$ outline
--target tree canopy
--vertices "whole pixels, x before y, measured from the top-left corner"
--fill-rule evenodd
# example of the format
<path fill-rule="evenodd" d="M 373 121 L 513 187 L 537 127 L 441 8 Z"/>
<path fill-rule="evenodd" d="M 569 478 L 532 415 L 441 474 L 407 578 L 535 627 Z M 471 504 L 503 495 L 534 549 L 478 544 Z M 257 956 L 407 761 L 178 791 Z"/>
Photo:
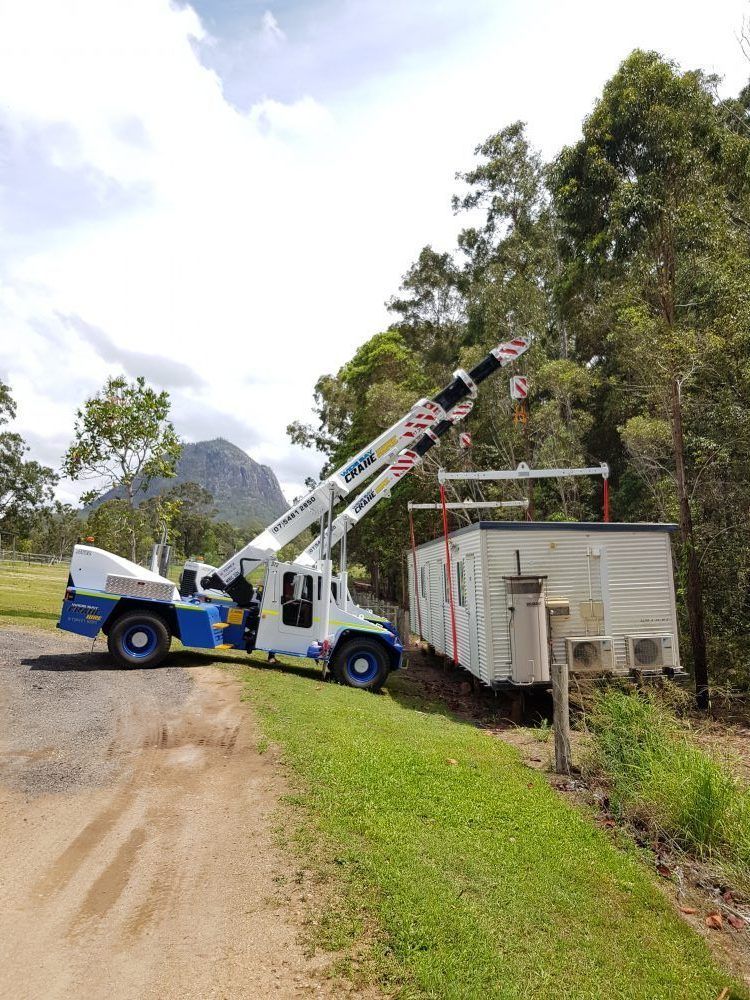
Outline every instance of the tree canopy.
<path fill-rule="evenodd" d="M 389 304 L 394 323 L 368 340 L 339 372 L 322 376 L 316 386 L 317 425 L 291 428 L 295 440 L 318 445 L 330 458 L 326 471 L 362 446 L 418 398 L 441 387 L 458 364 L 468 368 L 497 341 L 522 333 L 533 333 L 534 345 L 514 369 L 530 376 L 528 422 L 519 421 L 502 375 L 484 385 L 467 424 L 475 442 L 469 454 L 445 437 L 438 454 L 350 534 L 349 551 L 394 596 L 400 590 L 407 533 L 405 506 L 408 499 L 435 500 L 435 466 L 515 467 L 521 459 L 537 467 L 610 463 L 613 513 L 622 520 L 675 520 L 680 526 L 676 560 L 685 652 L 705 704 L 709 671 L 749 683 L 750 608 L 744 583 L 750 576 L 749 476 L 750 437 L 750 140 L 748 87 L 735 99 L 719 100 L 715 77 L 682 68 L 657 53 L 635 50 L 607 82 L 579 136 L 546 165 L 529 142 L 523 122 L 512 122 L 475 147 L 475 164 L 458 173 L 453 209 L 472 223 L 457 232 L 455 248 L 423 247 Z M 586 480 L 549 480 L 527 485 L 535 517 L 597 519 L 602 515 L 600 487 Z M 420 538 L 438 533 L 437 519 L 421 512 L 415 517 Z M 501 492 L 507 500 L 527 487 L 515 483 Z M 483 497 L 501 496 L 497 486 L 482 486 Z"/>
<path fill-rule="evenodd" d="M 170 402 L 168 391 L 157 392 L 141 377 L 130 383 L 124 376 L 108 377 L 101 391 L 88 399 L 76 415 L 73 441 L 63 459 L 63 470 L 71 479 L 92 481 L 95 485 L 81 497 L 84 504 L 90 502 L 112 489 L 121 490 L 125 503 L 118 508 L 121 512 L 117 520 L 129 519 L 131 545 L 131 558 L 136 559 L 140 516 L 134 508 L 137 494 L 144 491 L 155 477 L 174 477 L 181 450 L 180 442 L 169 419 Z"/>
<path fill-rule="evenodd" d="M 8 385 L 0 380 L 0 527 L 14 532 L 23 531 L 34 514 L 52 502 L 54 487 L 59 479 L 52 469 L 24 457 L 29 449 L 19 434 L 2 428 L 16 417 L 16 405 Z"/>

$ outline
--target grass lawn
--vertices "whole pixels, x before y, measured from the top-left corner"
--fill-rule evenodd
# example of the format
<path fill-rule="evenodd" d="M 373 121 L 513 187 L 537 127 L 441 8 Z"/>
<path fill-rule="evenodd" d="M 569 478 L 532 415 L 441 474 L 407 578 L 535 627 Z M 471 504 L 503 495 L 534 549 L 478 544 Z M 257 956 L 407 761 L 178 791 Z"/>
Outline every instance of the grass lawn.
<path fill-rule="evenodd" d="M 320 674 L 298 661 L 284 669 L 263 667 L 264 656 L 257 653 L 244 671 L 247 697 L 259 713 L 266 737 L 281 745 L 297 788 L 285 820 L 291 843 L 309 866 L 334 873 L 344 899 L 326 914 L 320 935 L 331 946 L 357 945 L 361 934 L 371 943 L 370 954 L 357 974 L 404 998 L 550 998 L 644 1000 L 709 1000 L 748 997 L 713 963 L 705 943 L 679 918 L 637 855 L 619 850 L 584 814 L 561 799 L 540 775 L 525 767 L 512 747 L 413 698 L 396 675 L 385 694 L 376 696 L 320 682 Z M 0 563 L 0 626 L 55 626 L 66 577 L 66 567 L 12 567 Z M 209 657 L 179 653 L 176 662 L 210 662 Z"/>
<path fill-rule="evenodd" d="M 322 838 L 324 856 L 332 859 L 363 926 L 376 917 L 375 970 L 385 985 L 399 984 L 401 997 L 604 998 L 715 1000 L 732 981 L 715 968 L 704 942 L 678 917 L 638 858 L 620 851 L 586 816 L 562 800 L 541 776 L 524 767 L 514 749 L 478 729 L 417 704 L 399 692 L 398 677 L 391 680 L 388 694 L 374 696 L 317 681 L 294 667 L 288 671 L 246 670 L 248 696 L 260 711 L 267 736 L 279 744 L 302 783 L 298 801 L 304 826 L 312 824 Z M 727 996 L 747 996 L 739 987 Z"/>
<path fill-rule="evenodd" d="M 0 627 L 31 626 L 48 629 L 54 629 L 58 620 L 68 576 L 68 567 L 66 563 L 42 566 L 20 562 L 4 562 L 0 563 Z"/>

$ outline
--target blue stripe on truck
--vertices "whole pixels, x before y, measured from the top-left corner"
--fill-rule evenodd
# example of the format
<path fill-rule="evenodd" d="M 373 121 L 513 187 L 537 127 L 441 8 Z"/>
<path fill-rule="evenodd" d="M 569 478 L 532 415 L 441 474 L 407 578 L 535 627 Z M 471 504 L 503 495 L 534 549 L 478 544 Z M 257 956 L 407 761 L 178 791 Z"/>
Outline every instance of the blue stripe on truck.
<path fill-rule="evenodd" d="M 63 601 L 58 628 L 88 637 L 95 637 L 111 615 L 120 598 L 114 595 L 91 591 L 80 591 L 76 590 L 73 599 Z"/>

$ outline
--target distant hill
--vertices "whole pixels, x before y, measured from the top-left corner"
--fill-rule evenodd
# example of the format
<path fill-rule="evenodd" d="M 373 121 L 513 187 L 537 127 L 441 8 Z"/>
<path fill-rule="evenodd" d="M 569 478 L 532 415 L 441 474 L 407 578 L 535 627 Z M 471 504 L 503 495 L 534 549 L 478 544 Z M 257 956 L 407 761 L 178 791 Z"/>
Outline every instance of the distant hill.
<path fill-rule="evenodd" d="M 257 463 L 237 446 L 222 438 L 185 444 L 178 464 L 176 477 L 169 479 L 154 479 L 140 498 L 147 499 L 158 495 L 180 483 L 193 482 L 203 487 L 213 495 L 216 518 L 243 527 L 254 521 L 264 525 L 274 520 L 289 507 L 282 493 L 276 476 L 270 467 Z M 121 495 L 121 491 L 111 491 L 100 498 L 94 506 Z"/>

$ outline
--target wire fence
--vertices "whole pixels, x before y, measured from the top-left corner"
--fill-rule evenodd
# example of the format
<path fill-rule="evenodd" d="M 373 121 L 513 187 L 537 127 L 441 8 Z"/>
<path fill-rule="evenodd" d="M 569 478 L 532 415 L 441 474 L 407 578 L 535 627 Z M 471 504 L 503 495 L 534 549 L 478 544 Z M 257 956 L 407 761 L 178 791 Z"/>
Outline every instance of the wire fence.
<path fill-rule="evenodd" d="M 72 556 L 69 552 L 62 555 L 39 553 L 32 553 L 24 552 L 13 549 L 6 549 L 0 548 L 0 562 L 20 562 L 29 564 L 54 565 L 64 562 L 68 562 Z"/>
<path fill-rule="evenodd" d="M 407 645 L 410 641 L 409 618 L 407 610 L 396 603 L 387 601 L 370 595 L 363 595 L 359 600 L 360 604 L 391 622 L 395 625 L 402 640 Z"/>

